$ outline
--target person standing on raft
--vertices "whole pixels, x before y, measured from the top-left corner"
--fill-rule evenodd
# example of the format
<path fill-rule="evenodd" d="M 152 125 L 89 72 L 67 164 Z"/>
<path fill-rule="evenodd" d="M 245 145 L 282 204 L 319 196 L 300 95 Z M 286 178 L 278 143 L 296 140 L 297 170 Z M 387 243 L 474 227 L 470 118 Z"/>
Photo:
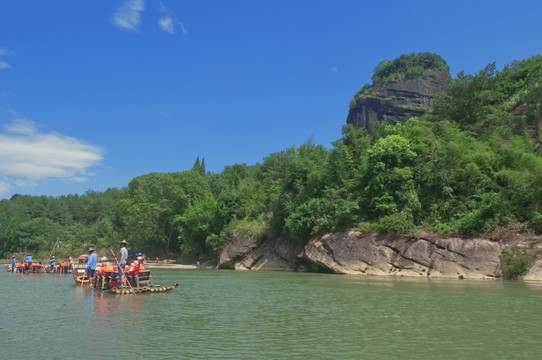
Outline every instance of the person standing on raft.
<path fill-rule="evenodd" d="M 120 248 L 118 252 L 117 259 L 119 266 L 119 275 L 121 279 L 124 274 L 124 270 L 126 266 L 126 263 L 128 255 L 128 251 L 126 248 L 127 243 L 125 239 L 120 242 Z"/>
<path fill-rule="evenodd" d="M 50 261 L 50 271 L 53 272 L 54 270 L 55 262 L 55 258 L 53 255 Z"/>
<path fill-rule="evenodd" d="M 87 276 L 89 280 L 94 277 L 97 265 L 97 256 L 94 252 L 94 248 L 89 248 L 88 252 L 90 253 L 87 260 L 87 266 L 86 268 Z"/>
<path fill-rule="evenodd" d="M 12 258 L 11 271 L 12 273 L 15 272 L 16 261 L 16 257 L 14 255 Z"/>
<path fill-rule="evenodd" d="M 32 270 L 32 266 L 33 260 L 31 255 L 29 254 L 28 254 L 24 261 L 27 265 L 28 272 Z"/>

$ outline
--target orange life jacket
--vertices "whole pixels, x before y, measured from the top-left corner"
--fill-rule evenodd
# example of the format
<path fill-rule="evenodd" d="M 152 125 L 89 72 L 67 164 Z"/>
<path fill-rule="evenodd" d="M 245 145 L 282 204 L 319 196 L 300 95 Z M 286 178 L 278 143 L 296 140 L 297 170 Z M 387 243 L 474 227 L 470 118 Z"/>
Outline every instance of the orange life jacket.
<path fill-rule="evenodd" d="M 134 266 L 133 267 L 133 273 L 134 277 L 135 275 L 139 275 L 140 269 L 140 267 L 138 263 L 136 262 Z"/>
<path fill-rule="evenodd" d="M 109 265 L 103 265 L 98 272 L 98 275 L 103 276 L 104 276 L 106 272 L 110 272 L 115 270 L 114 269 L 113 266 Z"/>

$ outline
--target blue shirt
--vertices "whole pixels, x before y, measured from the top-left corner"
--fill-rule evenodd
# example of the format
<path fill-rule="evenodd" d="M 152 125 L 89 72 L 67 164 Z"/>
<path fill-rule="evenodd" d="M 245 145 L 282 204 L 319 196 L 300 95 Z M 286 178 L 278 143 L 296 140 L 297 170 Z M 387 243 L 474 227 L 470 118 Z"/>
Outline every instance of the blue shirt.
<path fill-rule="evenodd" d="M 54 267 L 55 261 L 54 257 L 52 260 L 51 258 L 50 264 L 51 262 L 52 267 L 53 265 Z"/>
<path fill-rule="evenodd" d="M 31 257 L 30 255 L 26 257 L 24 261 L 25 262 L 30 263 L 28 262 L 33 262 L 32 255 Z"/>
<path fill-rule="evenodd" d="M 87 265 L 86 269 L 95 270 L 97 265 L 97 258 L 98 258 L 97 254 L 93 253 L 88 257 L 87 264 Z"/>
<path fill-rule="evenodd" d="M 16 263 L 16 258 L 13 258 L 12 261 L 12 265 L 15 265 Z"/>

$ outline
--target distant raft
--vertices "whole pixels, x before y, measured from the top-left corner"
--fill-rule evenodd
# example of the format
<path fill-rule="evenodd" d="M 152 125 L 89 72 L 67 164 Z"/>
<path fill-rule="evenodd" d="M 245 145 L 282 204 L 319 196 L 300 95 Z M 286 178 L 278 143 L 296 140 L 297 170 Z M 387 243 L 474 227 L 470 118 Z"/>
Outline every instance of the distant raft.
<path fill-rule="evenodd" d="M 181 284 L 175 283 L 169 286 L 155 285 L 145 286 L 138 288 L 132 288 L 132 289 L 124 287 L 125 288 L 112 288 L 110 293 L 119 294 L 128 294 L 151 293 L 157 293 L 166 292 L 172 290 L 176 288 Z"/>

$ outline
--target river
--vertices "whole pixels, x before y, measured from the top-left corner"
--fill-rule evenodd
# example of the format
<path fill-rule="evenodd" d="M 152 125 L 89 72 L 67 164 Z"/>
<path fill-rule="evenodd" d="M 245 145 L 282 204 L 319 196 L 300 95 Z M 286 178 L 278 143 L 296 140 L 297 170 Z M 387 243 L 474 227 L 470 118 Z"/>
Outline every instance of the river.
<path fill-rule="evenodd" d="M 71 275 L 46 274 L 36 275 L 0 273 L 0 358 L 49 359 L 79 358 L 170 359 L 542 359 L 542 284 L 508 281 L 486 281 L 346 276 L 323 274 L 266 272 L 239 272 L 223 270 L 152 270 L 153 282 L 165 285 L 178 282 L 181 286 L 168 293 L 129 295 L 113 295 L 75 286 Z"/>

